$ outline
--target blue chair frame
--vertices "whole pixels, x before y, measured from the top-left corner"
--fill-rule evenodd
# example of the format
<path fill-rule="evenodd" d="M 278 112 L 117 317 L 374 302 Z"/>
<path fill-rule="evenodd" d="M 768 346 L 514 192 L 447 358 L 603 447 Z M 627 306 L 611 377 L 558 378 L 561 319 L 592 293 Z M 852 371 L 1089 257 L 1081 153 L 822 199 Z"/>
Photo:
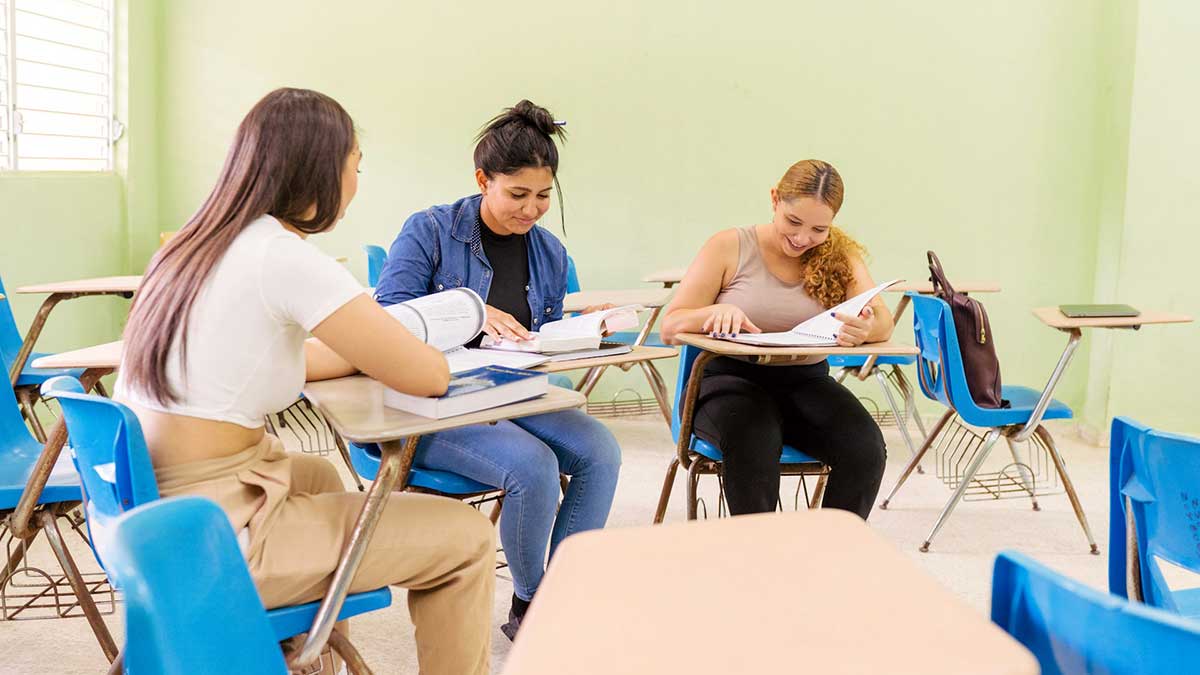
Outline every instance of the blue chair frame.
<path fill-rule="evenodd" d="M 46 431 L 37 417 L 34 405 L 40 400 L 39 386 L 53 376 L 70 375 L 80 379 L 84 369 L 41 369 L 32 367 L 30 363 L 34 360 L 51 354 L 43 352 L 31 352 L 14 383 L 14 391 L 21 413 L 30 425 L 38 441 L 45 443 L 47 436 Z M 0 311 L 0 361 L 7 377 L 11 374 L 24 341 L 16 322 L 2 279 L 0 281 Z M 108 395 L 98 381 L 95 388 L 104 395 Z"/>
<path fill-rule="evenodd" d="M 145 504 L 115 518 L 106 551 L 110 574 L 124 589 L 126 632 L 138 638 L 127 642 L 121 672 L 178 675 L 197 673 L 288 673 L 278 642 L 246 566 L 226 515 L 215 503 L 200 497 L 172 497 Z"/>
<path fill-rule="evenodd" d="M 84 500 L 78 476 L 51 474 L 42 491 L 32 518 L 36 528 L 23 540 L 14 535 L 5 519 L 15 511 L 43 449 L 42 444 L 34 438 L 22 419 L 12 388 L 7 380 L 0 387 L 0 520 L 4 523 L 0 526 L 16 553 L 6 560 L 6 566 L 0 574 L 0 595 L 4 595 L 12 576 L 23 569 L 34 570 L 24 564 L 25 551 L 40 531 L 45 532 L 47 540 L 61 567 L 62 571 L 106 658 L 111 661 L 117 657 L 118 649 L 92 596 L 92 592 L 76 565 L 57 522 L 59 517 L 66 517 Z M 60 603 L 55 589 L 45 595 L 56 603 L 55 611 L 61 613 L 67 609 Z M 8 614 L 14 617 L 22 611 L 9 605 Z M 35 570 L 45 580 L 52 576 Z"/>
<path fill-rule="evenodd" d="M 987 429 L 982 444 L 958 480 L 956 488 L 920 549 L 927 553 L 932 542 L 972 483 L 976 474 L 1000 437 L 1005 439 L 1016 463 L 1021 465 L 1015 445 L 1035 436 L 1050 456 L 1088 542 L 1092 554 L 1100 554 L 1072 482 L 1050 432 L 1040 423 L 1045 420 L 1072 418 L 1073 414 L 1070 408 L 1059 401 L 1046 398 L 1043 393 L 1028 387 L 1008 385 L 1002 387 L 1002 397 L 1011 402 L 1008 408 L 982 408 L 975 404 L 969 391 L 950 305 L 940 298 L 908 292 L 914 315 L 914 332 L 919 353 L 917 368 L 920 387 L 925 396 L 943 404 L 947 409 L 880 506 L 885 509 L 949 421 L 956 416 L 970 425 Z M 1024 490 L 1029 494 L 1034 510 L 1038 510 L 1036 487 L 1025 484 Z M 1061 360 L 1046 389 L 1051 390 L 1061 373 L 1065 362 Z M 1022 484 L 1027 479 L 1022 471 Z"/>
<path fill-rule="evenodd" d="M 1038 660 L 1044 675 L 1095 673 L 1109 675 L 1185 672 L 1187 663 L 1195 664 L 1200 651 L 1200 625 L 1172 614 L 1109 595 L 1061 575 L 1020 553 L 1005 550 L 994 563 L 991 620 L 1027 647 Z"/>
<path fill-rule="evenodd" d="M 1172 590 L 1166 580 L 1159 559 L 1200 575 L 1200 439 L 1155 430 L 1126 417 L 1116 417 L 1112 423 L 1110 437 L 1110 533 L 1109 591 L 1191 619 L 1200 619 L 1200 588 Z"/>
<path fill-rule="evenodd" d="M 724 513 L 722 466 L 723 456 L 720 449 L 692 433 L 693 414 L 704 366 L 714 355 L 690 345 L 686 345 L 681 349 L 674 404 L 671 417 L 671 434 L 678 450 L 668 466 L 653 523 L 658 524 L 663 521 L 673 488 L 676 474 L 681 465 L 687 470 L 686 491 L 688 521 L 698 518 L 698 483 L 700 475 L 718 475 L 720 490 L 718 516 Z M 808 508 L 818 508 L 823 495 L 828 474 L 828 467 L 805 453 L 789 445 L 784 445 L 780 457 L 780 475 L 800 477 L 795 503 L 798 509 L 798 495 L 802 486 L 807 494 L 806 476 L 814 475 L 818 478 L 812 494 L 806 501 Z"/>
<path fill-rule="evenodd" d="M 373 288 L 377 286 L 380 275 L 388 257 L 387 251 L 381 246 L 369 244 L 363 244 L 362 249 L 367 256 L 368 266 L 368 285 Z"/>
<path fill-rule="evenodd" d="M 98 561 L 107 570 L 107 548 L 112 523 L 126 511 L 159 499 L 157 482 L 139 421 L 134 413 L 122 404 L 100 396 L 84 394 L 79 381 L 62 375 L 43 384 L 43 396 L 58 400 L 67 424 L 70 445 L 83 490 L 83 498 L 92 547 Z M 306 632 L 312 626 L 321 601 L 268 610 L 267 614 L 278 641 Z M 348 595 L 338 616 L 338 621 L 391 605 L 391 590 L 385 587 L 371 591 Z M 346 640 L 331 638 L 330 643 L 351 663 L 361 662 L 361 657 Z M 120 581 L 109 578 L 116 586 Z"/>

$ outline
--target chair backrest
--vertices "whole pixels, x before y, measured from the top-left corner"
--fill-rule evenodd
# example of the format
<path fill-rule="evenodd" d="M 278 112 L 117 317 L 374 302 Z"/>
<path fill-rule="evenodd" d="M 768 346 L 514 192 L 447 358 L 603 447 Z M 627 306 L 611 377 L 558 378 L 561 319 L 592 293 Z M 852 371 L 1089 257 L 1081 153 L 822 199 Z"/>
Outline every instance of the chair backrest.
<path fill-rule="evenodd" d="M 0 278 L 0 295 L 4 296 L 0 301 L 0 363 L 3 367 L 6 375 L 14 362 L 22 344 L 23 339 L 15 320 L 11 305 L 2 280 Z"/>
<path fill-rule="evenodd" d="M 994 565 L 991 616 L 994 622 L 1031 650 L 1040 663 L 1044 675 L 1064 673 L 1158 673 L 1179 672 L 1200 653 L 1200 624 L 1191 623 L 1174 615 L 1107 594 L 1060 575 L 1020 553 L 1006 551 L 999 554 Z"/>
<path fill-rule="evenodd" d="M 126 511 L 159 498 L 156 478 L 140 424 L 134 413 L 125 406 L 108 398 L 84 393 L 78 380 L 67 375 L 50 378 L 42 387 L 42 396 L 58 399 L 68 428 L 69 440 L 86 499 L 87 522 L 93 546 L 102 564 L 111 522 Z"/>
<path fill-rule="evenodd" d="M 380 275 L 384 266 L 387 261 L 387 251 L 383 248 L 377 245 L 364 244 L 362 247 L 367 256 L 368 266 L 368 285 L 372 287 L 377 286 Z"/>
<path fill-rule="evenodd" d="M 700 353 L 699 349 L 691 345 L 683 345 L 680 352 L 678 366 L 678 372 L 670 425 L 673 440 L 678 443 L 681 423 L 681 404 L 695 360 Z"/>
<path fill-rule="evenodd" d="M 951 310 L 948 304 L 940 298 L 908 292 L 913 308 L 914 336 L 920 353 L 917 364 L 918 378 L 922 392 L 930 399 L 938 401 L 955 410 L 969 423 L 976 412 L 985 412 L 976 406 L 969 391 Z"/>
<path fill-rule="evenodd" d="M 573 293 L 581 290 L 581 287 L 577 271 L 577 269 L 572 257 L 568 255 L 567 258 L 567 280 L 566 293 Z"/>
<path fill-rule="evenodd" d="M 1111 490 L 1119 492 L 1119 509 L 1113 510 L 1109 519 L 1125 524 L 1126 507 L 1131 510 L 1135 527 L 1143 595 L 1146 604 L 1174 611 L 1178 611 L 1158 560 L 1163 560 L 1200 574 L 1200 439 L 1153 430 L 1127 418 L 1115 418 L 1112 426 L 1110 455 L 1116 462 L 1114 471 L 1110 471 Z M 1121 542 L 1110 540 L 1110 550 L 1125 549 L 1123 526 Z M 1113 570 L 1110 562 L 1110 586 L 1113 582 Z"/>
<path fill-rule="evenodd" d="M 273 631 L 239 549 L 227 516 L 214 502 L 198 497 L 176 497 L 160 500 L 128 512 L 114 522 L 108 557 L 109 573 L 118 580 L 124 594 L 126 635 L 137 639 L 127 639 L 124 651 L 125 672 L 171 675 L 190 673 L 287 673 L 287 669 Z"/>
<path fill-rule="evenodd" d="M 0 384 L 0 509 L 13 508 L 19 500 L 29 476 L 29 472 L 40 454 L 42 446 L 31 434 L 23 419 L 6 370 L 3 375 L 4 382 Z M 77 481 L 68 491 L 63 484 L 57 491 L 54 484 L 63 482 L 52 478 L 43 494 L 42 503 L 69 499 L 77 501 L 79 494 Z"/>

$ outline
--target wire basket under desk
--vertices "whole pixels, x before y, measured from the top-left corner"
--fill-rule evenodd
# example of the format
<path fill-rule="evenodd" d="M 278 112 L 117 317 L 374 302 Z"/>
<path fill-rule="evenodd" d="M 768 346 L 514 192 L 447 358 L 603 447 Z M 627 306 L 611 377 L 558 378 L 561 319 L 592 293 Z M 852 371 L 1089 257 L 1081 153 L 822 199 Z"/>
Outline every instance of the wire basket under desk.
<path fill-rule="evenodd" d="M 1036 433 L 1027 441 L 1009 445 L 1007 436 L 997 440 L 988 458 L 976 473 L 963 496 L 963 500 L 978 501 L 1032 497 L 1060 493 L 1062 489 L 1048 449 Z M 984 446 L 985 436 L 956 416 L 945 427 L 934 445 L 937 476 L 951 489 L 958 488 L 968 467 Z"/>

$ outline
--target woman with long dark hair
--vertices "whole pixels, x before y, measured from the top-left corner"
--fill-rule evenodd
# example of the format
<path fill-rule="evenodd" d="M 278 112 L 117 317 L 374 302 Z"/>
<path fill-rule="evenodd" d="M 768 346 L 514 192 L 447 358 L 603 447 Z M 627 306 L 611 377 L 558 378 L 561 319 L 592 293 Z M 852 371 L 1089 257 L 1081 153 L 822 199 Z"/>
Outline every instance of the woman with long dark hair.
<path fill-rule="evenodd" d="M 230 518 L 263 602 L 269 608 L 309 602 L 323 597 L 365 496 L 345 490 L 335 468 L 323 458 L 286 452 L 278 439 L 264 431 L 264 417 L 294 403 L 306 381 L 363 372 L 400 391 L 424 396 L 444 394 L 449 380 L 448 366 L 439 351 L 422 343 L 371 299 L 348 271 L 305 239 L 334 228 L 355 195 L 361 155 L 350 116 L 331 98 L 307 89 L 278 89 L 260 100 L 242 121 L 215 187 L 200 209 L 150 263 L 130 314 L 116 396 L 136 412 L 149 447 L 162 495 L 201 495 L 215 500 Z M 407 588 L 422 673 L 487 673 L 495 539 L 488 519 L 456 500 L 400 493 L 390 498 L 350 590 L 355 593 L 393 584 Z"/>
<path fill-rule="evenodd" d="M 520 340 L 547 322 L 561 319 L 568 275 L 565 246 L 537 222 L 548 211 L 560 157 L 554 140 L 563 130 L 546 109 L 523 100 L 492 120 L 480 134 L 474 153 L 475 179 L 480 192 L 449 205 L 435 206 L 411 215 L 393 244 L 377 286 L 376 297 L 384 306 L 454 287 L 470 287 L 487 301 L 486 334 Z M 543 576 L 545 560 L 565 537 L 577 532 L 604 527 L 613 499 L 621 460 L 620 447 L 607 427 L 577 409 L 483 425 L 465 427 L 422 437 L 414 461 L 423 466 L 458 473 L 505 491 L 499 534 L 515 587 L 508 622 L 500 629 L 512 640 Z M 559 507 L 559 473 L 570 476 L 569 485 Z"/>

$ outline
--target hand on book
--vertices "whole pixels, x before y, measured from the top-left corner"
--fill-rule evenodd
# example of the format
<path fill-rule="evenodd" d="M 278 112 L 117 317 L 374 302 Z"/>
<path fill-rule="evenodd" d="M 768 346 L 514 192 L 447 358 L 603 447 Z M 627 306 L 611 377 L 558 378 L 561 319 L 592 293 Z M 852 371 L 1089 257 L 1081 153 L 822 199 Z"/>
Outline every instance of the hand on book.
<path fill-rule="evenodd" d="M 603 303 L 596 305 L 592 305 L 585 307 L 580 314 L 588 314 L 615 308 L 617 306 L 612 303 Z M 612 334 L 606 327 L 602 332 L 602 337 L 607 337 Z"/>
<path fill-rule="evenodd" d="M 710 307 L 710 313 L 701 328 L 701 333 L 706 333 L 714 337 L 723 337 L 727 336 L 736 337 L 739 332 L 760 333 L 762 332 L 745 314 L 740 308 L 730 304 L 717 304 Z"/>
<path fill-rule="evenodd" d="M 857 317 L 835 312 L 834 317 L 843 323 L 837 335 L 837 345 L 844 347 L 856 347 L 864 343 L 869 335 L 873 324 L 874 312 L 868 304 Z"/>
<path fill-rule="evenodd" d="M 483 330 L 486 334 L 496 338 L 505 338 L 516 341 L 522 341 L 532 338 L 532 334 L 511 315 L 489 305 L 485 305 L 486 313 L 486 319 L 484 323 Z"/>

